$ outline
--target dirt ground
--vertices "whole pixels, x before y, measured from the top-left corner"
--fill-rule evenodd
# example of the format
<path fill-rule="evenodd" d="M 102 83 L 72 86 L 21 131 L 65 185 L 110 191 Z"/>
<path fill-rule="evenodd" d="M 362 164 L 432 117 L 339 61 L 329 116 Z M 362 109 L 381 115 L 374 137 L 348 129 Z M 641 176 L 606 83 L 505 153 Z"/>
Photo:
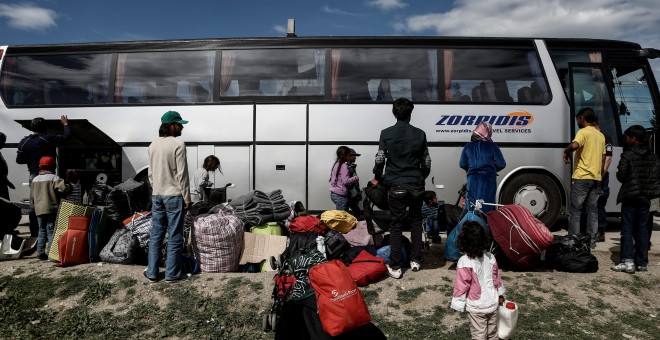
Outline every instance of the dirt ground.
<path fill-rule="evenodd" d="M 660 306 L 660 219 L 656 217 L 651 249 L 649 253 L 649 271 L 632 275 L 610 271 L 610 266 L 618 262 L 619 246 L 618 219 L 610 217 L 605 242 L 598 244 L 594 252 L 599 261 L 599 271 L 592 274 L 578 274 L 559 272 L 541 268 L 531 271 L 521 271 L 503 266 L 502 273 L 508 298 L 519 303 L 521 313 L 538 313 L 547 308 L 546 304 L 553 301 L 570 301 L 577 306 L 577 310 L 599 308 L 604 310 L 596 314 L 591 322 L 603 323 L 616 318 L 622 313 L 638 313 L 641 309 L 649 312 L 641 317 L 657 326 Z M 402 280 L 386 278 L 362 289 L 375 323 L 391 338 L 402 338 L 416 335 L 415 331 L 401 328 L 401 324 L 414 324 L 426 316 L 433 316 L 443 329 L 466 328 L 466 318 L 459 313 L 448 313 L 455 271 L 448 269 L 449 265 L 442 259 L 445 234 L 441 234 L 443 243 L 431 245 L 430 249 L 424 251 L 422 268 L 419 272 L 405 271 Z M 185 286 L 210 296 L 221 294 L 223 288 L 234 279 L 244 279 L 251 284 L 244 287 L 236 298 L 237 305 L 252 304 L 260 315 L 268 311 L 272 302 L 271 295 L 273 273 L 236 273 L 195 275 L 191 280 L 174 285 L 148 284 L 142 274 L 144 266 L 95 263 L 66 268 L 54 268 L 50 262 L 37 260 L 34 255 L 26 258 L 0 262 L 0 273 L 6 275 L 25 276 L 37 274 L 53 277 L 80 274 L 90 275 L 97 278 L 134 278 L 136 282 L 132 295 L 142 300 L 155 301 L 161 307 L 165 307 L 169 302 L 162 292 L 172 286 Z M 120 292 L 113 301 L 101 301 L 93 308 L 99 311 L 111 311 L 119 314 L 126 307 Z M 527 334 L 524 329 L 519 331 L 519 338 L 533 338 L 541 333 L 552 336 L 552 330 L 531 328 Z M 614 329 L 615 338 L 649 339 L 647 333 L 629 335 L 628 330 L 621 333 Z M 570 322 L 570 315 L 560 313 L 553 319 L 547 321 L 558 327 L 564 323 Z M 79 302 L 76 298 L 53 302 L 63 309 L 75 307 Z M 608 338 L 590 334 L 596 331 L 586 329 L 580 338 Z M 23 235 L 27 232 L 27 225 L 24 220 L 19 229 Z M 566 233 L 565 228 L 554 233 L 562 235 Z M 545 321 L 541 320 L 529 319 L 533 324 Z M 434 317 L 439 312 L 444 313 L 440 319 Z M 631 321 L 632 329 L 637 321 Z M 522 319 L 533 317 L 528 314 Z"/>

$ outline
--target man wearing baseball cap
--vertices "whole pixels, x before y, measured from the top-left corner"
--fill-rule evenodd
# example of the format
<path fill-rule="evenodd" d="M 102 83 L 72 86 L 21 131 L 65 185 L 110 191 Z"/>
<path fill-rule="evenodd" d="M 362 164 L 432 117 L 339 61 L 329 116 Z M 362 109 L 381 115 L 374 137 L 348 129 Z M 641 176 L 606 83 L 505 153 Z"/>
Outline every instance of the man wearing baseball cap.
<path fill-rule="evenodd" d="M 183 126 L 189 122 L 183 119 L 177 111 L 168 111 L 162 116 L 159 137 L 151 143 L 148 150 L 149 154 L 149 164 L 148 175 L 152 188 L 152 226 L 149 243 L 148 266 L 144 272 L 144 276 L 151 282 L 156 282 L 159 278 L 159 267 L 162 243 L 166 232 L 169 236 L 167 243 L 165 282 L 171 283 L 188 278 L 192 275 L 183 271 L 182 265 L 183 239 L 183 225 L 184 213 L 188 208 L 191 201 L 186 149 L 185 143 L 180 138 Z"/>

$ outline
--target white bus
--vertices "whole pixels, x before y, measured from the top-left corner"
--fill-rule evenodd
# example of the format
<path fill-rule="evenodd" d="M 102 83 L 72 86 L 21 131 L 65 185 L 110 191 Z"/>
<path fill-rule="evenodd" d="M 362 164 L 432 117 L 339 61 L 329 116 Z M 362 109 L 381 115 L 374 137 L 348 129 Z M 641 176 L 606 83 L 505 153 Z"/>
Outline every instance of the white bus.
<path fill-rule="evenodd" d="M 0 46 L 0 130 L 9 137 L 3 153 L 9 164 L 10 179 L 18 188 L 10 193 L 12 202 L 28 199 L 28 171 L 14 162 L 18 141 L 27 134 L 31 118 L 45 117 L 53 133 L 61 132 L 60 115 L 68 115 L 75 138 L 58 149 L 58 173 L 75 168 L 82 176 L 84 189 L 89 189 L 100 172 L 106 173 L 111 182 L 143 177 L 147 166 L 147 146 L 157 135 L 161 114 L 174 109 L 189 121 L 182 135 L 188 147 L 189 169 L 197 169 L 208 154 L 220 157 L 223 173 L 216 173 L 213 181 L 218 188 L 233 182 L 227 193 L 228 199 L 252 190 L 282 189 L 285 200 L 301 200 L 309 210 L 333 209 L 328 190 L 329 175 L 338 145 L 348 145 L 363 155 L 357 161 L 362 186 L 370 179 L 380 130 L 395 123 L 391 110 L 393 99 L 405 97 L 416 103 L 411 123 L 426 132 L 433 164 L 426 185 L 446 201 L 454 201 L 462 184 L 466 182 L 464 171 L 458 167 L 459 156 L 475 125 L 484 120 L 494 124 L 494 139 L 502 149 L 508 165 L 498 176 L 497 203 L 521 203 L 550 226 L 566 208 L 570 190 L 571 167 L 563 163 L 562 152 L 576 131 L 574 115 L 581 107 L 590 106 L 597 112 L 602 130 L 613 139 L 615 150 L 611 172 L 615 172 L 623 141 L 621 132 L 630 125 L 642 124 L 653 134 L 659 93 L 647 59 L 657 56 L 657 50 L 641 48 L 638 44 L 620 41 L 575 39 L 410 37 L 290 37 L 276 38 L 182 40 L 15 46 Z M 609 211 L 614 212 L 618 183 L 612 174 Z"/>

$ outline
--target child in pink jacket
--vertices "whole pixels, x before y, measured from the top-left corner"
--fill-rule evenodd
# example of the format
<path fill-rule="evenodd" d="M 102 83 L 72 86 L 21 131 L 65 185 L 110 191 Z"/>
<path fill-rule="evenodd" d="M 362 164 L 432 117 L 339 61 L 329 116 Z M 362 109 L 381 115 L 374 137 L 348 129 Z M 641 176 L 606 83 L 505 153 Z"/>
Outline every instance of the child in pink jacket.
<path fill-rule="evenodd" d="M 349 163 L 351 156 L 351 149 L 346 146 L 339 146 L 336 152 L 337 157 L 330 174 L 330 188 L 329 188 L 331 199 L 336 206 L 336 210 L 348 210 L 349 204 L 349 187 L 353 184 L 358 182 L 359 178 L 357 175 L 353 176 L 350 176 Z"/>
<path fill-rule="evenodd" d="M 497 308 L 504 300 L 505 289 L 501 280 L 497 263 L 494 255 L 487 251 L 490 243 L 486 232 L 479 222 L 469 221 L 464 224 L 457 240 L 457 246 L 464 255 L 460 258 L 457 264 L 451 308 L 460 312 L 467 311 L 470 324 L 472 339 L 498 339 L 497 321 Z"/>

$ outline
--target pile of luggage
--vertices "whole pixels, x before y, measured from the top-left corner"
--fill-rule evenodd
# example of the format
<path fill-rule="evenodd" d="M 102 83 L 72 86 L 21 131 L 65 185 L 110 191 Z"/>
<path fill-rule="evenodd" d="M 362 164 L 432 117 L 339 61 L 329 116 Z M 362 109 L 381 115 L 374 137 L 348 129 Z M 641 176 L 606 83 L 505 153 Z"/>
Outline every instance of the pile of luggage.
<path fill-rule="evenodd" d="M 325 211 L 320 216 L 308 215 L 303 211 L 295 212 L 286 225 L 284 232 L 289 235 L 289 242 L 284 252 L 277 257 L 270 260 L 271 264 L 277 271 L 274 276 L 273 303 L 270 312 L 264 315 L 263 324 L 264 331 L 275 330 L 275 339 L 329 339 L 336 336 L 348 338 L 364 337 L 384 340 L 384 334 L 371 321 L 370 315 L 359 288 L 381 279 L 385 276 L 387 269 L 383 258 L 376 256 L 376 244 L 383 238 L 369 234 L 365 220 L 358 222 L 355 217 L 344 211 L 334 210 Z"/>
<path fill-rule="evenodd" d="M 590 273 L 598 270 L 598 262 L 596 258 L 591 252 L 588 236 L 554 236 L 544 224 L 532 215 L 528 209 L 521 205 L 514 204 L 501 206 L 485 214 L 473 206 L 466 208 L 462 218 L 448 235 L 444 251 L 446 261 L 457 261 L 461 255 L 456 244 L 456 240 L 464 221 L 477 221 L 492 235 L 493 245 L 490 250 L 499 257 L 500 262 L 509 262 L 521 270 L 530 270 L 543 265 L 558 271 Z"/>

